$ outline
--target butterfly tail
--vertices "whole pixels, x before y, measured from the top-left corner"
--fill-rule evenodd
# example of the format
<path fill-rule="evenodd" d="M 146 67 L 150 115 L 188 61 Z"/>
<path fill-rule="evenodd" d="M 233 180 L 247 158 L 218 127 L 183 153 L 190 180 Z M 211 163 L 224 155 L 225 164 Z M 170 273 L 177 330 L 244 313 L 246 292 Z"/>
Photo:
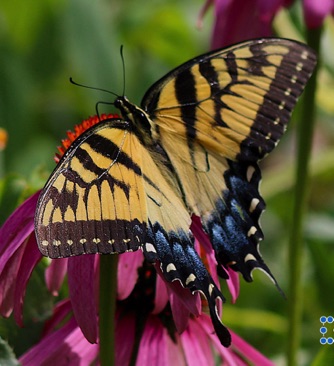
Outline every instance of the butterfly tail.
<path fill-rule="evenodd" d="M 184 288 L 188 288 L 192 292 L 199 291 L 204 295 L 207 301 L 213 325 L 216 332 L 222 344 L 226 347 L 230 346 L 231 340 L 230 333 L 221 321 L 217 305 L 217 301 L 225 302 L 225 299 L 209 274 L 194 247 L 193 242 L 185 232 L 168 232 L 164 231 L 161 225 L 156 222 L 153 226 L 150 222 L 150 229 L 148 233 L 148 244 L 143 246 L 143 251 L 146 259 L 151 262 L 160 261 L 160 267 L 166 281 L 171 282 L 178 280 Z"/>

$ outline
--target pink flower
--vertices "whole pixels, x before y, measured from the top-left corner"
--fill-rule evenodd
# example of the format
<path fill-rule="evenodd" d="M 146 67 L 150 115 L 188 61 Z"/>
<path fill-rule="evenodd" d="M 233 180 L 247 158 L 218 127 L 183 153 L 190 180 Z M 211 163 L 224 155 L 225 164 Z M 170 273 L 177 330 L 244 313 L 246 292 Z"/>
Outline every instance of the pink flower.
<path fill-rule="evenodd" d="M 207 0 L 200 14 L 200 19 L 202 18 L 209 7 L 214 4 L 215 20 L 213 31 L 211 46 L 213 49 L 222 47 L 248 39 L 268 36 L 272 35 L 272 20 L 281 7 L 290 5 L 293 0 L 275 0 L 271 1 L 263 0 L 252 0 L 248 1 L 238 0 Z"/>
<path fill-rule="evenodd" d="M 14 317 L 19 326 L 23 326 L 22 313 L 23 301 L 27 283 L 34 268 L 43 257 L 38 250 L 34 232 L 34 217 L 39 191 L 23 203 L 8 219 L 0 230 L 0 313 L 7 318 L 14 310 Z M 67 272 L 71 305 L 78 324 L 88 341 L 92 343 L 97 342 L 98 326 L 96 319 L 97 308 L 95 299 L 98 287 L 98 276 L 99 256 L 93 255 L 85 255 L 64 259 L 52 260 L 45 274 L 46 286 L 56 296 Z M 161 311 L 170 300 L 176 328 L 181 332 L 187 327 L 190 313 L 197 316 L 201 313 L 201 305 L 199 293 L 192 294 L 188 289 L 183 288 L 179 282 L 167 282 L 163 277 L 158 263 L 156 269 L 159 274 L 157 281 L 157 300 L 155 304 L 155 313 Z M 134 289 L 138 276 L 138 268 L 142 267 L 144 260 L 142 252 L 138 251 L 133 253 L 125 253 L 120 256 L 118 268 L 118 299 L 122 300 L 127 298 Z M 194 218 L 192 229 L 197 238 L 194 246 L 200 251 L 212 275 L 214 281 L 219 284 L 216 268 L 217 264 L 207 238 L 200 227 L 198 218 Z M 228 270 L 230 277 L 228 282 L 234 301 L 238 295 L 239 279 L 233 270 Z M 15 281 L 19 277 L 22 281 Z M 200 246 L 199 239 L 204 249 Z M 81 286 L 82 282 L 86 286 Z"/>
<path fill-rule="evenodd" d="M 323 0 L 319 1 L 313 0 L 303 0 L 303 8 L 305 20 L 307 27 L 311 29 L 317 28 L 321 26 L 326 16 L 331 14 L 333 17 L 334 13 L 334 0 Z"/>
<path fill-rule="evenodd" d="M 136 319 L 146 317 L 136 358 L 138 366 L 148 362 L 158 365 L 174 364 L 185 365 L 213 365 L 216 358 L 220 358 L 225 365 L 243 365 L 239 355 L 256 364 L 269 365 L 272 363 L 233 333 L 231 349 L 223 347 L 215 334 L 210 318 L 201 312 L 201 301 L 198 293 L 193 295 L 178 282 L 168 283 L 161 276 L 157 276 L 153 266 L 145 261 L 141 250 L 133 253 L 122 254 L 119 259 L 118 271 L 119 275 L 116 320 L 116 364 L 128 364 L 134 342 Z M 85 255 L 66 259 L 52 260 L 46 271 L 45 280 L 50 291 L 56 296 L 67 272 L 70 292 L 70 298 L 62 301 L 55 306 L 52 318 L 46 323 L 44 333 L 40 342 L 19 358 L 23 366 L 61 364 L 66 361 L 73 365 L 86 365 L 98 360 L 98 311 L 96 302 L 98 255 Z M 33 269 L 42 257 L 37 248 L 33 228 L 33 220 L 39 191 L 27 200 L 13 213 L 0 230 L 1 243 L 0 276 L 1 314 L 8 317 L 13 310 L 16 321 L 22 326 L 22 307 L 26 286 Z M 237 296 L 239 285 L 236 275 L 228 280 L 233 297 Z M 195 217 L 192 229 L 198 235 L 198 239 L 206 246 L 206 238 L 199 230 Z M 215 268 L 215 262 L 210 253 L 205 259 L 209 268 Z M 196 248 L 201 245 L 196 240 Z M 23 281 L 15 281 L 19 276 Z M 85 286 L 77 285 L 85 282 Z M 156 272 L 160 273 L 159 265 Z M 67 322 L 62 324 L 72 314 Z M 236 272 L 231 270 L 230 275 Z"/>
<path fill-rule="evenodd" d="M 214 5 L 214 24 L 211 42 L 211 48 L 215 49 L 246 40 L 247 39 L 271 36 L 273 34 L 272 27 L 273 20 L 278 11 L 283 7 L 289 7 L 293 2 L 293 0 L 275 0 L 271 1 L 263 0 L 252 0 L 248 1 L 236 0 L 207 0 L 202 9 L 199 16 L 199 25 L 201 27 L 202 19 L 210 6 Z M 334 15 L 334 0 L 323 0 L 319 1 L 313 0 L 303 0 L 303 9 L 306 25 L 310 30 L 321 26 L 327 15 Z"/>
<path fill-rule="evenodd" d="M 188 326 L 182 334 L 176 333 L 168 306 L 165 310 L 156 315 L 153 311 L 147 315 L 139 340 L 135 338 L 137 320 L 144 317 L 143 308 L 138 309 L 133 302 L 146 304 L 145 296 L 138 299 L 137 294 L 128 300 L 118 302 L 116 317 L 116 365 L 128 365 L 132 356 L 136 361 L 136 365 L 187 365 L 192 366 L 215 365 L 219 359 L 221 364 L 235 366 L 251 363 L 266 366 L 270 366 L 274 364 L 232 332 L 233 346 L 228 349 L 222 346 L 214 334 L 212 325 L 208 316 L 203 314 L 196 318 L 190 318 Z M 45 333 L 41 341 L 22 356 L 20 360 L 23 366 L 64 364 L 79 365 L 98 364 L 98 346 L 87 341 L 73 317 L 59 328 L 59 324 L 71 313 L 71 303 L 66 300 L 56 305 L 52 319 L 45 326 Z M 138 350 L 133 346 L 139 341 Z"/>

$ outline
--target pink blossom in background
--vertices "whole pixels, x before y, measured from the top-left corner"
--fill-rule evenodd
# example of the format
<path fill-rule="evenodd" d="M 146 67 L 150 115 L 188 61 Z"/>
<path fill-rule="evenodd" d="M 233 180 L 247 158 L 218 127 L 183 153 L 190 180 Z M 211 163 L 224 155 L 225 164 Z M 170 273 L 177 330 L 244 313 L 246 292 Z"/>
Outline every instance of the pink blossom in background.
<path fill-rule="evenodd" d="M 272 35 L 272 21 L 277 12 L 284 6 L 289 6 L 293 0 L 250 0 L 246 1 L 240 0 L 207 0 L 200 14 L 201 19 L 212 4 L 214 7 L 214 24 L 211 42 L 211 48 L 214 49 L 223 47 L 249 39 L 263 37 L 267 37 Z"/>
<path fill-rule="evenodd" d="M 317 28 L 321 26 L 326 16 L 330 15 L 334 16 L 334 0 L 303 0 L 303 9 L 305 21 L 308 28 L 312 29 Z"/>

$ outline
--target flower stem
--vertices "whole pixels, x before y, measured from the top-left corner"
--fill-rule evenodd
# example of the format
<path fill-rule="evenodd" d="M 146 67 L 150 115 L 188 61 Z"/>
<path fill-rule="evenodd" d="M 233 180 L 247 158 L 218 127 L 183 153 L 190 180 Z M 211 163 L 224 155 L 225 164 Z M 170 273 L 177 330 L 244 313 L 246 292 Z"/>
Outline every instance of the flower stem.
<path fill-rule="evenodd" d="M 317 74 L 318 67 L 317 66 L 305 90 L 302 107 L 301 119 L 297 126 L 297 154 L 296 181 L 294 197 L 293 218 L 293 224 L 291 229 L 289 247 L 289 295 L 288 316 L 289 320 L 287 361 L 289 366 L 295 366 L 297 363 L 297 354 L 300 343 L 302 311 L 302 284 L 301 279 L 304 243 L 303 238 L 303 232 L 304 216 L 307 208 L 309 175 L 309 162 L 311 154 L 312 142 L 315 120 L 315 97 Z M 321 30 L 313 30 L 307 32 L 307 43 L 319 54 Z"/>
<path fill-rule="evenodd" d="M 116 305 L 117 283 L 117 269 L 118 257 L 115 253 L 114 255 L 100 255 L 100 282 L 99 305 L 99 331 L 100 353 L 100 366 L 115 366 L 115 319 Z"/>

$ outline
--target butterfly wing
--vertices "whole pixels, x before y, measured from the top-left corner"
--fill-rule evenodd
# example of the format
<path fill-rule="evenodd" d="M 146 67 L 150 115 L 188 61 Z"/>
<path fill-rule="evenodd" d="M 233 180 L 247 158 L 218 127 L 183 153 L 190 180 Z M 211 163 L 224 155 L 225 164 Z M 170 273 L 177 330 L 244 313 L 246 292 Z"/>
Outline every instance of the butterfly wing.
<path fill-rule="evenodd" d="M 124 129 L 124 121 L 113 122 L 102 123 L 89 130 L 74 142 L 61 160 L 41 193 L 37 208 L 35 219 L 36 233 L 40 250 L 43 254 L 52 258 L 66 257 L 86 253 L 104 253 L 121 252 L 137 249 L 143 241 L 147 219 L 146 205 L 141 204 L 145 201 L 145 194 L 140 169 L 128 155 L 126 149 L 131 149 L 132 143 L 131 135 L 128 130 Z"/>
<path fill-rule="evenodd" d="M 131 129 L 131 124 L 121 120 L 112 120 L 97 124 L 82 135 L 71 146 L 59 163 L 40 195 L 35 218 L 35 232 L 41 253 L 52 258 L 58 258 L 89 253 L 120 253 L 142 248 L 146 259 L 152 262 L 160 261 L 161 269 L 167 281 L 179 280 L 183 286 L 193 291 L 200 291 L 206 296 L 216 332 L 224 345 L 229 346 L 231 339 L 229 333 L 220 320 L 216 305 L 216 298 L 224 299 L 195 250 L 192 236 L 189 230 L 191 218 L 181 198 L 181 194 L 172 174 L 165 166 L 162 157 L 144 147 L 138 137 Z"/>
<path fill-rule="evenodd" d="M 142 102 L 143 109 L 150 115 L 156 126 L 159 141 L 171 161 L 181 186 L 186 204 L 190 212 L 201 217 L 203 226 L 209 235 L 219 262 L 225 266 L 229 265 L 242 273 L 246 280 L 251 281 L 251 272 L 254 267 L 260 267 L 271 275 L 259 254 L 257 247 L 263 235 L 258 222 L 265 203 L 257 190 L 261 176 L 257 162 L 274 148 L 285 130 L 293 108 L 315 66 L 316 58 L 313 51 L 306 46 L 297 42 L 279 39 L 260 39 L 246 42 L 200 56 L 182 65 L 160 80 L 149 89 Z"/>

